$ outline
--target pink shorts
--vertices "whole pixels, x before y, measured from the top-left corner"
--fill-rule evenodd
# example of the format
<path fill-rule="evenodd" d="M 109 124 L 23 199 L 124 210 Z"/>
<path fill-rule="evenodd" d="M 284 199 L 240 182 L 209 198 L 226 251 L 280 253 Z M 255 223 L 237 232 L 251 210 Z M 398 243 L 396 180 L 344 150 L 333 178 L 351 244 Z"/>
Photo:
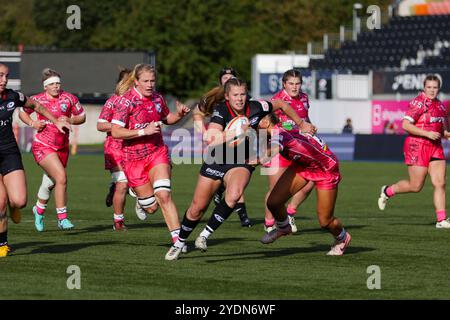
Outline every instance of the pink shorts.
<path fill-rule="evenodd" d="M 296 170 L 296 174 L 300 175 L 304 179 L 308 181 L 313 181 L 317 189 L 325 190 L 329 190 L 336 189 L 338 185 L 341 180 L 341 176 L 339 170 L 339 165 L 335 165 L 331 170 L 324 172 L 315 172 L 307 170 L 300 166 L 298 166 Z"/>
<path fill-rule="evenodd" d="M 151 169 L 157 165 L 162 164 L 166 164 L 170 165 L 170 160 L 167 146 L 164 146 L 153 153 L 146 158 L 139 160 L 123 161 L 122 164 L 123 170 L 126 176 L 130 187 L 138 187 L 149 183 L 149 173 Z"/>
<path fill-rule="evenodd" d="M 285 158 L 278 153 L 278 154 L 273 157 L 270 162 L 263 164 L 263 167 L 270 168 L 286 168 L 290 166 L 292 162 L 292 161 L 289 160 Z"/>
<path fill-rule="evenodd" d="M 63 148 L 64 149 L 56 150 L 39 142 L 35 141 L 33 141 L 32 146 L 32 153 L 35 159 L 36 163 L 40 163 L 46 156 L 52 153 L 57 153 L 60 160 L 63 166 L 66 167 L 67 165 L 69 154 L 69 148 L 68 146 Z"/>
<path fill-rule="evenodd" d="M 445 160 L 444 152 L 441 143 L 435 144 L 428 143 L 423 141 L 423 139 L 419 139 L 414 137 L 407 137 L 404 144 L 404 150 L 405 164 L 415 166 L 428 167 L 430 162 L 432 159 Z"/>
<path fill-rule="evenodd" d="M 104 148 L 105 169 L 107 170 L 111 170 L 118 167 L 121 168 L 121 164 L 123 160 L 123 158 L 122 143 L 115 140 L 111 137 L 109 135 L 105 141 Z"/>

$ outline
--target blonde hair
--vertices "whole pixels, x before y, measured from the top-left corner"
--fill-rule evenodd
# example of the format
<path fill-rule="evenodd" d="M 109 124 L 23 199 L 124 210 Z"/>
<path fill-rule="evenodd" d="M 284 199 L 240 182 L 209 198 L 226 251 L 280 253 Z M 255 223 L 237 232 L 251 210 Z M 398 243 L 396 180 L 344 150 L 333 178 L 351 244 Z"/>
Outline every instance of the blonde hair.
<path fill-rule="evenodd" d="M 42 72 L 42 82 L 43 82 L 48 79 L 55 76 L 61 78 L 61 75 L 57 72 L 56 71 L 49 68 L 45 68 Z"/>
<path fill-rule="evenodd" d="M 156 75 L 156 70 L 153 65 L 147 64 L 137 64 L 134 68 L 132 72 L 128 76 L 123 78 L 117 85 L 115 91 L 117 95 L 122 95 L 130 89 L 134 84 L 135 80 L 139 80 L 140 76 L 143 72 L 148 72 L 152 73 Z"/>
<path fill-rule="evenodd" d="M 115 89 L 115 95 L 123 95 L 126 91 L 126 90 L 123 92 L 120 91 L 123 90 L 125 88 L 124 83 L 130 76 L 132 72 L 131 70 L 124 68 L 126 69 L 120 69 L 117 83 Z"/>

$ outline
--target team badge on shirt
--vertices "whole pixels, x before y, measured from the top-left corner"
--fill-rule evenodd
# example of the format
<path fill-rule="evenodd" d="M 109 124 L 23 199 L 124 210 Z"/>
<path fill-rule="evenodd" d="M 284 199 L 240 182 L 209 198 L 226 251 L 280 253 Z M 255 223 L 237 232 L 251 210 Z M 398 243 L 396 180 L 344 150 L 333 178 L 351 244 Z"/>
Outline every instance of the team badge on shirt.
<path fill-rule="evenodd" d="M 258 101 L 261 103 L 263 111 L 268 112 L 269 110 L 269 106 L 267 102 L 263 100 Z"/>
<path fill-rule="evenodd" d="M 161 113 L 162 109 L 161 110 L 161 105 L 159 103 L 155 103 L 155 107 L 158 113 Z"/>
<path fill-rule="evenodd" d="M 60 104 L 60 107 L 62 112 L 66 112 L 68 107 L 68 105 L 64 103 Z"/>
<path fill-rule="evenodd" d="M 9 111 L 13 109 L 14 109 L 14 107 L 15 103 L 13 102 L 9 102 L 6 107 L 6 110 Z"/>

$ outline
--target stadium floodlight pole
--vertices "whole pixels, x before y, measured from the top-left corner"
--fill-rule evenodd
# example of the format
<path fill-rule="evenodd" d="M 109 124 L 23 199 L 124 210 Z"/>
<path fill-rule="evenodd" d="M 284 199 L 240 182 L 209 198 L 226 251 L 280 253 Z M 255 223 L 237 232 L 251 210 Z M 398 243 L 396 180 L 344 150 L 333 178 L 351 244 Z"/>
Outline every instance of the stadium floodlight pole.
<path fill-rule="evenodd" d="M 353 6 L 353 41 L 357 41 L 357 35 L 359 34 L 360 30 L 360 23 L 361 19 L 358 16 L 358 10 L 362 9 L 362 4 L 358 3 L 355 3 Z"/>

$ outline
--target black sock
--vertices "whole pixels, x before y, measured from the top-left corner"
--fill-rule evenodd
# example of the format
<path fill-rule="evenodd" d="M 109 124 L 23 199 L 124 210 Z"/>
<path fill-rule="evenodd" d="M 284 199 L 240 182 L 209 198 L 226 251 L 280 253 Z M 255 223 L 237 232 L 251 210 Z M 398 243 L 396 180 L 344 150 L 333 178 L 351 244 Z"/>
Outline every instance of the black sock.
<path fill-rule="evenodd" d="M 0 246 L 3 246 L 8 244 L 7 239 L 7 231 L 3 231 L 5 232 L 1 232 L 0 235 Z"/>
<path fill-rule="evenodd" d="M 190 220 L 187 217 L 185 212 L 181 226 L 178 240 L 184 243 L 191 233 L 195 228 L 200 221 L 200 219 L 196 221 Z"/>
<path fill-rule="evenodd" d="M 241 218 L 241 216 L 245 216 L 246 218 L 247 214 L 245 202 L 241 202 L 243 203 L 237 203 L 235 207 L 234 206 L 234 210 Z"/>
<path fill-rule="evenodd" d="M 231 208 L 226 204 L 225 199 L 222 199 L 220 203 L 216 206 L 207 224 L 206 228 L 211 232 L 215 231 L 231 214 L 233 212 L 233 208 Z"/>

